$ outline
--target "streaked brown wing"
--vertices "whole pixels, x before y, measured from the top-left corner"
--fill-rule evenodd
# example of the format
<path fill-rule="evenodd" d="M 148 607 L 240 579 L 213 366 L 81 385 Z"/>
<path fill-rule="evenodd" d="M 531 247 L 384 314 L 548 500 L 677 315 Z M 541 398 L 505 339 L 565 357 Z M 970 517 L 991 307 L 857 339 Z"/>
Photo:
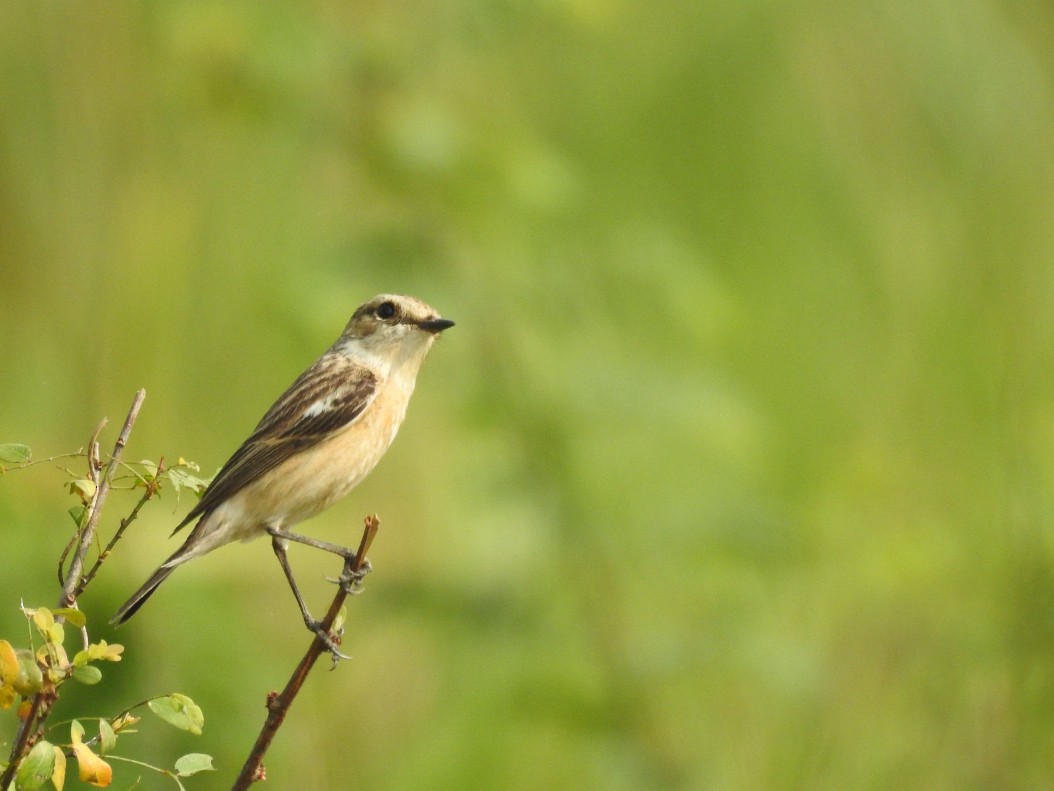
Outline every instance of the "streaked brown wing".
<path fill-rule="evenodd" d="M 209 512 L 243 488 L 293 456 L 317 444 L 353 422 L 375 398 L 377 382 L 375 375 L 368 369 L 337 353 L 327 353 L 299 377 L 266 413 L 252 434 L 221 468 L 198 503 L 175 529 L 173 534 L 198 517 Z"/>

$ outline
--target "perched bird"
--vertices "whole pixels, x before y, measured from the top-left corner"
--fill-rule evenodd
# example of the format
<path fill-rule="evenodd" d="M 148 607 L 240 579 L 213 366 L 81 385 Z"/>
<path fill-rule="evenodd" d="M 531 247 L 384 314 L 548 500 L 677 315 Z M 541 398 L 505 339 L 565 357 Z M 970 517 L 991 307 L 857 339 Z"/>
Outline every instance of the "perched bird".
<path fill-rule="evenodd" d="M 297 541 L 349 558 L 355 553 L 343 547 L 289 532 L 290 527 L 325 510 L 350 492 L 376 465 L 394 439 L 403 420 L 419 368 L 438 334 L 454 325 L 425 303 L 408 296 L 381 294 L 362 305 L 354 313 L 338 340 L 277 399 L 250 435 L 221 468 L 201 498 L 172 534 L 198 519 L 182 546 L 120 607 L 110 623 L 119 624 L 131 617 L 178 566 L 230 542 L 268 535 L 296 598 L 306 624 L 336 653 L 331 638 L 311 616 L 296 585 L 286 555 L 288 541 Z"/>

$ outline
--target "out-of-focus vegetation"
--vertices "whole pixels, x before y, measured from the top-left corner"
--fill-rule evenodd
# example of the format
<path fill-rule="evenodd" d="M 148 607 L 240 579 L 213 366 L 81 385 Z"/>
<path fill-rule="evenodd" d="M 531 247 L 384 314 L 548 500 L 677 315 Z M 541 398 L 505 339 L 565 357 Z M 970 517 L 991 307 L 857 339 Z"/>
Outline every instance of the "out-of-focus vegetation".
<path fill-rule="evenodd" d="M 81 447 L 102 414 L 119 422 L 138 386 L 149 392 L 127 456 L 186 458 L 216 470 L 291 379 L 334 339 L 355 306 L 378 291 L 412 292 L 458 322 L 428 358 L 402 436 L 367 483 L 304 531 L 354 544 L 366 512 L 383 516 L 366 594 L 350 603 L 350 662 L 311 678 L 266 761 L 276 786 L 322 789 L 653 789 L 1040 788 L 1054 775 L 1054 149 L 1054 7 L 986 2 L 768 3 L 490 2 L 126 3 L 16 2 L 0 7 L 0 442 L 27 442 L 40 457 Z M 93 635 L 127 645 L 122 671 L 106 681 L 116 710 L 166 687 L 189 693 L 205 710 L 205 735 L 183 745 L 143 745 L 214 754 L 216 789 L 234 777 L 264 716 L 264 693 L 282 684 L 309 640 L 266 542 L 228 547 L 179 571 L 127 627 Z M 25 628 L 17 604 L 53 605 L 55 560 L 70 527 L 62 473 L 39 467 L 0 478 L 0 636 Z M 143 515 L 83 602 L 92 623 L 101 623 L 171 550 L 168 533 L 190 505 L 167 492 Z M 333 561 L 303 550 L 292 557 L 316 607 L 329 599 Z"/>

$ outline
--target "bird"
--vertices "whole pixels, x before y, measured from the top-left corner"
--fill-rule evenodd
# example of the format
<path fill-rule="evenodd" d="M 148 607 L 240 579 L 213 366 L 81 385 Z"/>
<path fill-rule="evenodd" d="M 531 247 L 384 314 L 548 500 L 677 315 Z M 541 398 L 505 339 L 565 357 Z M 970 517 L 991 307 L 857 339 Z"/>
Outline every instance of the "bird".
<path fill-rule="evenodd" d="M 353 559 L 354 552 L 338 545 L 290 532 L 291 527 L 322 512 L 344 497 L 372 471 L 393 441 L 404 418 L 419 369 L 438 335 L 455 324 L 418 299 L 407 295 L 380 294 L 356 308 L 339 338 L 289 386 L 266 412 L 253 431 L 220 469 L 196 504 L 175 528 L 172 535 L 198 520 L 184 542 L 114 614 L 111 625 L 125 623 L 178 567 L 232 541 L 247 541 L 267 535 L 296 598 L 305 623 L 337 656 L 336 648 L 327 630 L 311 615 L 296 584 L 285 552 L 291 540 Z"/>

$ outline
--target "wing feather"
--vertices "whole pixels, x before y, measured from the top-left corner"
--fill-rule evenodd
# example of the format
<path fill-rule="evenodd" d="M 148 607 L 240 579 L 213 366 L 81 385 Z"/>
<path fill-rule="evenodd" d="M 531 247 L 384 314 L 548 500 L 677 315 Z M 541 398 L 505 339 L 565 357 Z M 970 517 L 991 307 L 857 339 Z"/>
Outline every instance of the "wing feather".
<path fill-rule="evenodd" d="M 354 422 L 375 398 L 378 378 L 368 368 L 353 362 L 337 352 L 328 352 L 300 376 L 264 415 L 252 434 L 235 452 L 219 471 L 200 500 L 173 532 L 177 531 L 198 517 L 209 512 L 242 489 L 293 456 L 313 447 Z"/>

